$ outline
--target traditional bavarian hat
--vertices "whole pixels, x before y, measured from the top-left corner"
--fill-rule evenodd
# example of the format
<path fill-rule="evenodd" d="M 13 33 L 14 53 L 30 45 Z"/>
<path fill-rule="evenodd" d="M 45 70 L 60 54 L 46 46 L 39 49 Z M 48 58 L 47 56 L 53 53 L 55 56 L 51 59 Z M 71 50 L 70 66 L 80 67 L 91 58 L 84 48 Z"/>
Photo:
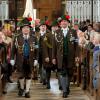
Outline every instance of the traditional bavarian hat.
<path fill-rule="evenodd" d="M 57 19 L 57 20 L 59 23 L 63 20 L 65 20 L 69 22 L 70 24 L 70 19 L 69 21 L 70 17 L 69 15 L 62 15 L 62 16 Z"/>
<path fill-rule="evenodd" d="M 24 18 L 16 24 L 18 25 L 16 26 L 20 27 L 21 30 L 24 26 L 29 26 L 31 29 L 31 24 L 32 18 L 30 17 L 28 18 L 26 17 Z"/>

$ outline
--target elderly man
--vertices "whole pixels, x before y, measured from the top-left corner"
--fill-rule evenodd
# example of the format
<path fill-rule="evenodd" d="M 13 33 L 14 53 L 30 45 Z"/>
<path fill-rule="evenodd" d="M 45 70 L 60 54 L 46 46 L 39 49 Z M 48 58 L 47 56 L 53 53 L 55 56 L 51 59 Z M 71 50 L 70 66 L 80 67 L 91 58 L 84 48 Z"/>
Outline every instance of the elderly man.
<path fill-rule="evenodd" d="M 25 91 L 25 96 L 26 98 L 30 98 L 30 91 L 29 93 L 31 83 L 32 69 L 33 66 L 36 66 L 37 62 L 37 51 L 36 44 L 37 46 L 37 41 L 34 35 L 32 34 L 31 33 L 31 28 L 30 24 L 31 24 L 28 18 L 24 18 L 20 23 L 20 27 L 21 33 L 19 33 L 19 35 L 14 39 L 12 49 L 12 54 L 11 61 L 10 61 L 13 66 L 15 63 L 16 62 L 17 67 L 19 74 L 19 82 L 20 86 L 18 94 L 19 96 L 23 96 L 23 95 Z M 15 59 L 16 56 L 16 61 L 13 59 Z"/>

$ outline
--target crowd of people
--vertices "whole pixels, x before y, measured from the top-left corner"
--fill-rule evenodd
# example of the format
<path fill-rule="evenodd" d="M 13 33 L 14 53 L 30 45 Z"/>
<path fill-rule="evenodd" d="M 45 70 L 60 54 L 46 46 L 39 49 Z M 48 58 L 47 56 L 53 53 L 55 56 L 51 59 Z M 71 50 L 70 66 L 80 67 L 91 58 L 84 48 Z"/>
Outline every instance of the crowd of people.
<path fill-rule="evenodd" d="M 95 72 L 93 84 L 94 82 L 95 83 L 95 78 L 98 78 L 99 69 L 98 56 L 99 52 L 100 54 L 100 22 L 91 23 L 90 19 L 79 23 L 78 21 L 74 21 L 74 23 L 70 23 L 70 17 L 67 15 L 62 15 L 62 16 L 57 19 L 56 19 L 50 24 L 47 19 L 41 19 L 37 26 L 36 24 L 36 28 L 34 31 L 32 26 L 31 25 L 31 18 L 25 18 L 21 19 L 18 23 L 18 27 L 16 31 L 14 31 L 15 25 L 14 26 L 14 21 L 10 21 L 6 20 L 4 25 L 1 25 L 0 36 L 0 52 L 3 47 L 4 52 L 4 54 L 3 58 L 0 54 L 0 66 L 2 66 L 2 73 L 4 73 L 4 77 L 6 81 L 6 83 L 8 82 L 12 83 L 11 77 L 14 70 L 17 70 L 18 74 L 18 82 L 19 86 L 18 91 L 18 96 L 25 96 L 26 98 L 30 98 L 31 78 L 32 80 L 33 69 L 39 66 L 39 68 L 38 73 L 36 77 L 40 76 L 40 82 L 44 85 L 45 85 L 47 89 L 51 88 L 50 84 L 51 72 L 52 70 L 56 70 L 57 72 L 59 88 L 63 93 L 63 98 L 67 98 L 70 92 L 70 82 L 73 76 L 73 71 L 75 64 L 75 60 L 80 60 L 79 55 L 78 47 L 80 46 L 84 48 L 91 49 L 93 50 L 93 67 L 96 72 Z M 6 93 L 6 90 L 4 88 L 3 93 Z M 94 86 L 96 89 L 95 85 Z"/>

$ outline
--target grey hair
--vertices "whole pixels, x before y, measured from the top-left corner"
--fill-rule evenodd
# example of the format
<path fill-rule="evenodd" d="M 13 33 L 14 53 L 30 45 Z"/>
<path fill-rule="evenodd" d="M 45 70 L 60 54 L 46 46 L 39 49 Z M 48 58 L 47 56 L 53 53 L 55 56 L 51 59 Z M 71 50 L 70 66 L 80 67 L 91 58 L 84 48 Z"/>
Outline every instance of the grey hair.
<path fill-rule="evenodd" d="M 96 38 L 100 43 L 100 35 L 97 31 L 96 34 L 94 36 L 95 40 Z"/>

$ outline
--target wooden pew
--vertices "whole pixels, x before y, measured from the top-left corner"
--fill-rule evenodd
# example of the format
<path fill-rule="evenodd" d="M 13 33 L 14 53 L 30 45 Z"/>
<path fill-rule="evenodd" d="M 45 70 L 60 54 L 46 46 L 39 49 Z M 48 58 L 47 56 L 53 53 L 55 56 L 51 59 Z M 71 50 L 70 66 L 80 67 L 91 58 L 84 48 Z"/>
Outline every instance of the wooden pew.
<path fill-rule="evenodd" d="M 91 50 L 90 55 L 90 57 L 89 62 L 90 60 L 89 69 L 89 75 L 90 73 L 89 78 L 89 91 L 92 97 L 94 95 L 93 90 L 94 92 L 93 87 L 93 70 L 92 66 L 93 62 L 93 52 Z"/>
<path fill-rule="evenodd" d="M 83 62 L 86 57 L 88 57 L 87 53 L 88 51 L 85 48 L 82 47 L 78 47 L 79 49 L 78 53 L 79 53 L 79 61 L 77 61 L 75 62 L 74 75 L 73 77 L 76 77 L 76 83 L 77 83 L 77 86 L 80 86 L 83 87 L 84 84 L 83 84 L 83 71 L 85 66 L 83 65 Z M 86 79 L 89 81 L 89 78 Z M 88 70 L 88 74 L 89 74 L 89 70 Z M 89 82 L 88 83 L 89 84 Z M 89 69 L 89 68 L 88 69 Z M 88 87 L 88 86 L 87 87 Z"/>
<path fill-rule="evenodd" d="M 80 79 L 81 81 L 80 72 L 80 60 L 79 59 L 75 59 L 75 65 L 73 70 L 74 72 L 73 71 L 73 75 L 72 79 L 74 84 L 76 83 L 78 87 L 80 84 Z M 79 53 L 81 53 L 80 50 L 82 48 L 78 47 L 79 52 L 78 50 L 79 56 L 82 55 Z M 79 58 L 80 58 L 81 57 L 79 57 Z"/>
<path fill-rule="evenodd" d="M 1 67 L 1 66 L 0 67 L 0 97 L 2 94 L 2 75 L 1 70 L 2 72 Z M 1 65 L 2 61 L 2 50 L 0 50 L 0 65 Z"/>
<path fill-rule="evenodd" d="M 84 73 L 82 73 L 84 69 L 83 67 L 87 68 L 86 69 L 86 74 L 85 72 L 86 76 L 86 86 L 85 90 L 87 90 L 90 94 L 91 95 L 93 96 L 94 95 L 93 91 L 94 93 L 93 86 L 93 80 L 92 82 L 93 78 L 93 70 L 92 66 L 93 62 L 93 52 L 84 48 L 83 47 L 81 53 L 82 51 L 81 55 L 82 53 L 82 57 L 81 60 L 82 58 L 81 63 L 84 59 L 85 58 L 86 59 L 86 63 L 84 67 L 84 65 L 81 66 L 81 75 L 82 76 L 84 75 L 82 74 Z M 81 85 L 83 88 L 84 83 L 83 85 L 83 81 L 82 77 L 81 76 L 81 79 Z"/>
<path fill-rule="evenodd" d="M 87 83 L 86 81 L 87 88 L 86 86 L 86 91 L 92 96 L 94 100 L 100 100 L 100 77 L 98 83 L 98 88 L 96 91 L 93 87 L 93 72 L 94 74 L 92 66 L 93 62 L 93 51 L 89 51 L 89 52 L 88 54 L 87 50 L 83 48 L 81 51 L 81 61 L 85 58 L 83 57 L 87 57 L 88 61 L 88 65 L 89 63 L 87 70 L 89 69 L 89 72 L 87 71 L 88 74 L 86 75 L 88 75 L 86 79 Z M 99 75 L 100 73 L 100 53 L 98 57 L 99 65 Z M 83 80 L 81 76 L 81 85 L 83 85 Z M 82 69 L 82 65 L 81 68 L 81 73 L 83 70 Z M 81 75 L 82 77 L 82 72 Z"/>
<path fill-rule="evenodd" d="M 1 66 L 0 69 L 0 95 L 1 97 L 5 86 L 5 81 L 4 80 L 3 73 L 1 73 Z"/>
<path fill-rule="evenodd" d="M 0 97 L 2 94 L 2 87 L 1 76 L 2 76 L 1 73 L 1 66 L 0 68 Z"/>
<path fill-rule="evenodd" d="M 91 66 L 93 62 L 92 59 L 93 61 L 93 55 L 92 57 L 93 53 L 92 52 L 82 47 L 80 47 L 80 52 L 79 50 L 80 53 L 79 54 L 80 62 L 78 63 L 82 64 L 78 67 L 77 68 L 77 72 L 76 70 L 77 76 L 77 84 L 81 86 L 82 87 L 84 87 L 84 83 L 85 85 L 83 77 L 84 77 L 83 73 L 84 74 L 83 72 L 85 71 L 86 78 L 85 76 L 86 80 L 86 89 L 84 90 L 92 91 L 93 89 L 92 90 L 93 87 L 91 79 L 92 81 L 92 73 Z M 84 61 L 86 61 L 86 63 L 84 66 Z"/>
<path fill-rule="evenodd" d="M 100 53 L 98 57 L 99 63 L 99 77 L 98 84 L 98 88 L 96 92 L 95 90 L 95 97 L 96 95 L 95 100 L 100 100 Z"/>
<path fill-rule="evenodd" d="M 4 77 L 4 73 L 2 71 L 2 65 L 5 60 L 4 60 L 6 56 L 5 57 L 5 52 L 4 48 L 1 48 L 0 51 L 0 95 L 1 97 L 4 90 L 6 82 L 5 80 L 6 80 Z"/>
<path fill-rule="evenodd" d="M 80 47 L 79 55 L 80 61 L 79 63 L 81 63 L 81 66 L 78 65 L 76 68 L 77 68 L 75 73 L 76 77 L 76 79 L 77 85 L 82 87 L 82 89 L 85 83 L 84 82 L 84 78 L 83 80 L 84 74 L 83 76 L 84 72 L 83 74 L 84 68 L 86 68 L 85 72 L 86 71 L 85 73 L 86 77 L 85 76 L 86 86 L 85 91 L 87 91 L 87 92 L 91 97 L 92 95 L 92 99 L 95 100 L 100 100 L 100 77 L 99 80 L 98 88 L 96 91 L 93 87 L 93 80 L 94 74 L 92 73 L 94 73 L 92 65 L 93 65 L 93 51 L 91 50 L 85 49 L 87 48 Z M 99 64 L 99 73 L 100 71 L 100 55 L 98 56 L 99 58 L 98 57 Z M 86 60 L 86 64 L 84 66 L 83 62 L 84 64 L 84 58 Z"/>
<path fill-rule="evenodd" d="M 87 71 L 86 73 L 87 69 L 86 71 L 87 66 L 86 66 L 85 62 L 87 58 L 87 50 L 85 48 L 81 47 L 81 67 L 80 65 L 81 69 L 81 83 L 80 84 L 83 90 L 86 90 L 87 85 L 84 83 L 87 83 L 87 76 L 86 78 Z"/>

